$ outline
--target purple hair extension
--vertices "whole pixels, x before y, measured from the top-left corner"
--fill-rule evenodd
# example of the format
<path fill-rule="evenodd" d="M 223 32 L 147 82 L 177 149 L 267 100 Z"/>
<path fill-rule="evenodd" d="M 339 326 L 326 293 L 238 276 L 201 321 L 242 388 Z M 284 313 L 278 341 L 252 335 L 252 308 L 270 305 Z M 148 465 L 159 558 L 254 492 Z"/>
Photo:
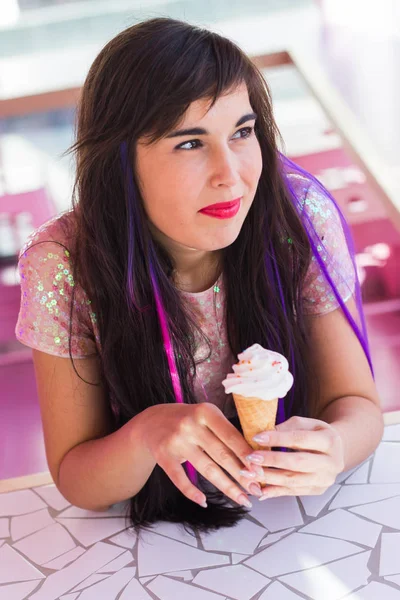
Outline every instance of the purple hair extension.
<path fill-rule="evenodd" d="M 182 388 L 178 372 L 168 326 L 166 314 L 163 305 L 156 278 L 152 261 L 150 256 L 150 273 L 154 297 L 161 330 L 166 354 L 176 401 L 179 403 L 184 403 Z M 197 479 L 196 470 L 190 462 L 186 461 L 185 465 L 188 476 L 192 483 L 196 485 Z"/>
<path fill-rule="evenodd" d="M 362 347 L 369 364 L 373 377 L 374 375 L 373 367 L 369 347 L 368 338 L 364 314 L 362 306 L 361 292 L 357 272 L 353 239 L 349 226 L 336 201 L 326 188 L 311 174 L 303 169 L 280 152 L 279 154 L 282 166 L 282 173 L 285 179 L 286 184 L 292 198 L 293 203 L 299 214 L 307 234 L 313 253 L 341 308 L 358 339 Z M 347 245 L 353 266 L 355 275 L 355 297 L 357 310 L 361 325 L 361 329 L 356 323 L 341 296 L 329 273 L 326 265 L 319 253 L 317 249 L 317 244 L 325 247 L 323 241 L 318 235 L 307 212 L 303 210 L 286 173 L 290 171 L 295 172 L 306 178 L 310 185 L 314 183 L 319 188 L 323 194 L 329 198 L 332 204 L 336 209 L 340 218 Z M 318 240 L 316 245 L 314 238 Z"/>
<path fill-rule="evenodd" d="M 128 223 L 128 263 L 127 286 L 128 298 L 132 299 L 134 305 L 139 311 L 144 312 L 151 307 L 140 308 L 135 297 L 133 280 L 135 243 L 136 239 L 140 248 L 144 252 L 144 246 L 143 239 L 139 225 L 140 221 L 140 216 L 138 204 L 136 198 L 132 171 L 129 167 L 127 144 L 125 141 L 121 143 L 120 149 L 123 171 L 126 175 L 127 179 L 127 201 Z M 184 401 L 181 384 L 177 368 L 173 349 L 169 331 L 167 319 L 160 294 L 152 258 L 152 252 L 150 251 L 149 261 L 150 277 L 159 321 L 170 373 L 175 398 L 177 403 L 183 403 Z M 197 476 L 196 471 L 192 464 L 187 461 L 185 465 L 188 476 L 193 484 L 197 484 Z M 135 233 L 137 236 L 135 241 Z"/>
<path fill-rule="evenodd" d="M 277 271 L 275 263 L 273 265 L 272 255 L 268 251 L 266 254 L 265 261 L 268 274 L 268 278 L 271 282 L 276 280 Z M 286 414 L 284 404 L 284 399 L 279 399 L 278 405 L 277 418 L 277 422 L 278 424 L 286 420 Z M 269 348 L 275 347 L 274 346 L 267 333 L 268 343 Z M 281 297 L 282 306 L 284 307 L 283 293 Z M 278 340 L 280 343 L 279 332 L 278 334 Z M 280 286 L 280 280 L 279 283 Z"/>
<path fill-rule="evenodd" d="M 129 160 L 127 143 L 124 140 L 120 145 L 120 154 L 123 171 L 127 187 L 126 200 L 128 220 L 128 265 L 126 291 L 128 299 L 132 301 L 136 309 L 140 312 L 145 312 L 149 310 L 151 306 L 140 307 L 135 294 L 135 286 L 133 281 L 134 273 L 134 259 L 136 242 L 142 254 L 144 251 L 144 245 L 142 233 L 139 226 L 140 218 L 139 209 L 134 189 L 134 185 L 132 169 L 129 168 Z"/>
<path fill-rule="evenodd" d="M 275 276 L 284 313 L 287 319 L 287 314 L 283 291 L 278 269 L 277 266 L 275 253 L 271 245 L 271 255 Z M 279 399 L 277 421 L 278 424 L 284 422 L 286 419 L 285 408 L 284 403 L 284 399 Z M 290 340 L 290 366 L 292 370 L 292 374 L 295 380 L 295 364 L 292 340 Z M 292 408 L 293 402 L 294 388 L 292 387 L 290 394 L 290 404 L 287 411 L 287 415 L 291 415 Z"/>

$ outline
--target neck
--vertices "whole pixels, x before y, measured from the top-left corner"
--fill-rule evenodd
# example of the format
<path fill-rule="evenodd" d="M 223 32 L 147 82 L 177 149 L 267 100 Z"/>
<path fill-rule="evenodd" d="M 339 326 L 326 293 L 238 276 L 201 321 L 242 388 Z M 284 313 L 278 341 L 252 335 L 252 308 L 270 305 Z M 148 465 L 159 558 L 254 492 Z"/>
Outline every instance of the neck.
<path fill-rule="evenodd" d="M 173 275 L 173 281 L 177 288 L 183 291 L 194 293 L 201 292 L 209 289 L 218 278 L 221 271 L 220 265 L 221 251 L 205 251 L 183 246 L 166 237 L 160 232 L 154 228 L 151 229 L 154 236 L 164 247 L 172 258 L 174 266 Z"/>
<path fill-rule="evenodd" d="M 219 259 L 219 254 L 216 252 L 206 252 L 196 251 L 192 254 L 178 257 L 174 256 L 175 263 L 174 276 L 174 283 L 180 290 L 194 293 L 204 291 L 210 288 L 215 282 L 220 274 Z"/>

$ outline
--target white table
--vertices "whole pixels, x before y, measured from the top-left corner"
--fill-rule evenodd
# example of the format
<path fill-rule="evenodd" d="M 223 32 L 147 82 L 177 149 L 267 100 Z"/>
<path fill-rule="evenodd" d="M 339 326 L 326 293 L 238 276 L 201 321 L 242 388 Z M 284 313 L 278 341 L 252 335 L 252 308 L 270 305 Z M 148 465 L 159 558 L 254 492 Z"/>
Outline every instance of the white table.
<path fill-rule="evenodd" d="M 386 421 L 384 437 L 376 452 L 359 467 L 338 477 L 337 482 L 323 496 L 271 499 L 261 503 L 254 499 L 253 508 L 238 526 L 207 535 L 191 536 L 180 525 L 158 523 L 151 532 L 143 532 L 139 540 L 126 526 L 123 502 L 106 513 L 94 513 L 71 506 L 59 493 L 53 484 L 42 485 L 48 474 L 1 483 L 0 506 L 0 600 L 115 600 L 232 600 L 298 600 L 306 598 L 317 600 L 394 600 L 400 598 L 400 413 L 393 413 Z"/>

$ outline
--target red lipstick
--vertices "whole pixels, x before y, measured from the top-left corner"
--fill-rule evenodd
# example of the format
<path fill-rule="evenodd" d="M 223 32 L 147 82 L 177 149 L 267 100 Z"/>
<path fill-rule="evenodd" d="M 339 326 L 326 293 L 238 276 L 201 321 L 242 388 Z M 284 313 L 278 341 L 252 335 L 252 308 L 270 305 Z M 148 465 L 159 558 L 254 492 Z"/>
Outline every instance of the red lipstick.
<path fill-rule="evenodd" d="M 237 214 L 239 210 L 241 198 L 228 202 L 224 202 L 210 205 L 200 210 L 201 213 L 215 218 L 224 219 L 231 218 Z"/>

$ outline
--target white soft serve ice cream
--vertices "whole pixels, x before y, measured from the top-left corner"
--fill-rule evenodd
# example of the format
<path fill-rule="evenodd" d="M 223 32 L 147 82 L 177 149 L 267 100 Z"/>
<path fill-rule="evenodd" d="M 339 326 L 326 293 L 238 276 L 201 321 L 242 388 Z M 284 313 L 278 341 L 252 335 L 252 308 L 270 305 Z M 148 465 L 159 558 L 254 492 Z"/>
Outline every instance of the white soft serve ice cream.
<path fill-rule="evenodd" d="M 254 344 L 238 355 L 239 363 L 232 366 L 234 373 L 228 374 L 226 379 L 222 381 L 227 394 L 232 393 L 247 397 L 251 397 L 269 401 L 278 398 L 284 398 L 293 385 L 293 375 L 288 371 L 289 367 L 287 359 L 279 353 L 265 349 L 260 344 Z"/>

